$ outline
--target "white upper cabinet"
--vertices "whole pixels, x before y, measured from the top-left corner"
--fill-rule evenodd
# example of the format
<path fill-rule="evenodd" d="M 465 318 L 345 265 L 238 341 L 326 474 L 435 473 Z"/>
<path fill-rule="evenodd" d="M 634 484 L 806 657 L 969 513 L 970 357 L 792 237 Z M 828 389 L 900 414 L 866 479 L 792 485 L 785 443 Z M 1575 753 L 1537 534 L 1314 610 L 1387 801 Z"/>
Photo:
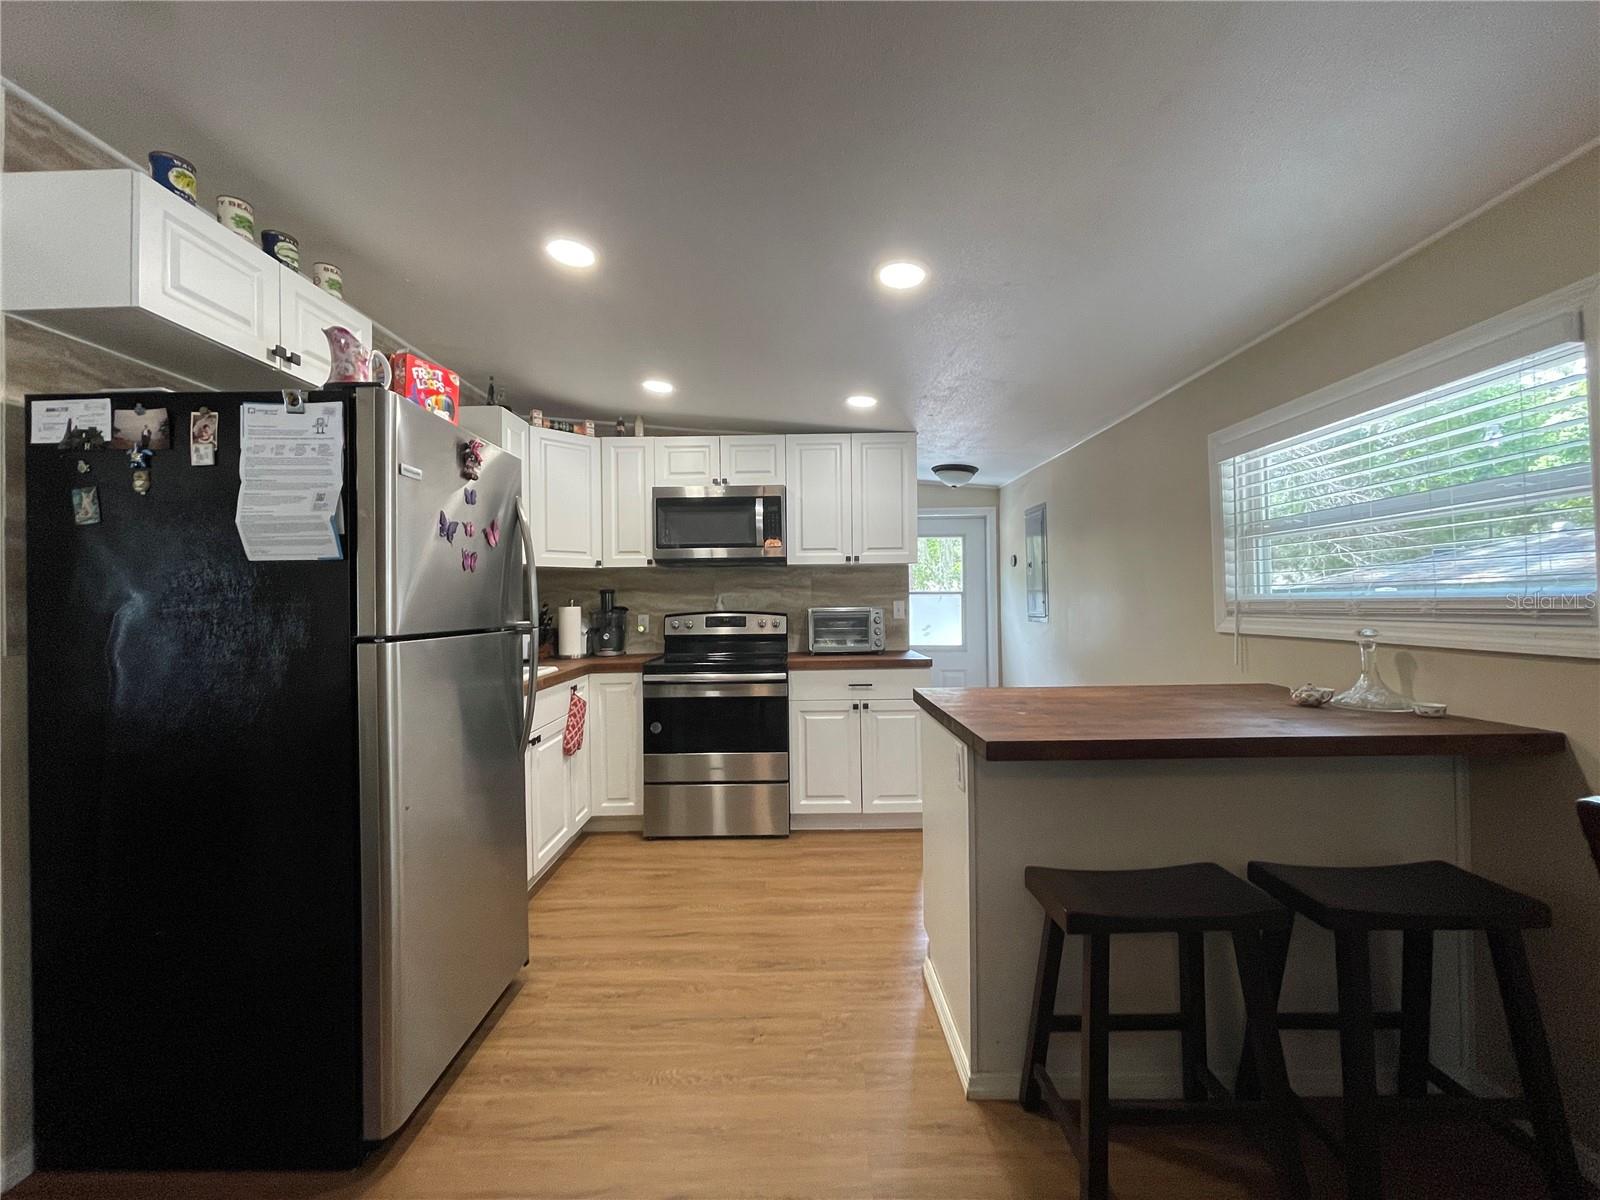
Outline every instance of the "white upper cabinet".
<path fill-rule="evenodd" d="M 732 486 L 756 486 L 783 485 L 786 479 L 785 438 L 781 435 L 733 435 L 719 437 L 720 464 L 719 475 L 723 483 Z"/>
<path fill-rule="evenodd" d="M 653 439 L 655 445 L 654 486 L 671 487 L 696 486 L 709 486 L 717 480 L 720 474 L 719 438 L 715 436 L 687 436 L 683 437 L 660 437 Z"/>
<path fill-rule="evenodd" d="M 324 383 L 330 370 L 323 327 L 339 323 L 370 344 L 371 321 L 217 222 L 209 211 L 190 205 L 138 170 L 6 172 L 0 203 L 6 217 L 0 227 L 0 302 L 7 311 L 26 314 L 43 325 L 170 370 L 207 386 L 248 389 Z"/>
<path fill-rule="evenodd" d="M 913 563 L 916 558 L 917 507 L 916 440 L 914 433 L 871 433 L 851 435 L 852 473 L 852 553 L 854 562 L 884 564 Z"/>
<path fill-rule="evenodd" d="M 371 347 L 372 327 L 370 320 L 344 302 L 297 273 L 281 267 L 279 339 L 287 355 L 283 370 L 309 384 L 321 387 L 333 371 L 327 338 L 323 331 L 330 326 L 341 326 L 349 330 L 364 346 Z M 228 235 L 236 241 L 243 241 L 235 235 Z"/>
<path fill-rule="evenodd" d="M 805 434 L 786 437 L 787 507 L 787 561 L 791 564 L 843 564 L 852 556 L 851 483 L 852 459 L 851 434 Z"/>
<path fill-rule="evenodd" d="M 534 529 L 535 566 L 598 567 L 601 563 L 601 468 L 599 439 L 547 429 L 530 429 L 534 501 L 529 516 Z"/>
<path fill-rule="evenodd" d="M 651 563 L 653 552 L 652 495 L 655 460 L 651 438 L 617 437 L 600 440 L 602 459 L 602 561 L 605 566 L 643 566 Z"/>

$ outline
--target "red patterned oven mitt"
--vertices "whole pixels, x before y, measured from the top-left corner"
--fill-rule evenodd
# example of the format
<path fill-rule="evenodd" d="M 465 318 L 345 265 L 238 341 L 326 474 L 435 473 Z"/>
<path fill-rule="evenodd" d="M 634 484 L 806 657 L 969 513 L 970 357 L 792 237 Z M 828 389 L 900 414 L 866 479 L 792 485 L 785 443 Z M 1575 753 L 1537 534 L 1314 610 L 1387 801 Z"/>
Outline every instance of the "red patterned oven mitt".
<path fill-rule="evenodd" d="M 563 752 L 565 756 L 570 756 L 578 752 L 583 744 L 587 703 L 574 688 L 570 693 L 569 710 L 563 736 Z"/>

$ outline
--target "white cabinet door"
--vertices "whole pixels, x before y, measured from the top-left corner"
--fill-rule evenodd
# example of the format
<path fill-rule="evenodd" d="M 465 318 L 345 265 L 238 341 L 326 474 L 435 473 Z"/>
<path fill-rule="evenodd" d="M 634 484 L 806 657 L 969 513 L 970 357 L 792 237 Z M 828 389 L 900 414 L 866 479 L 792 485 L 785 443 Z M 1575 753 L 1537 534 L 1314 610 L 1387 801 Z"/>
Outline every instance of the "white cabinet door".
<path fill-rule="evenodd" d="M 655 437 L 655 486 L 705 486 L 714 483 L 720 476 L 719 438 L 712 436 Z"/>
<path fill-rule="evenodd" d="M 792 704 L 790 763 L 791 809 L 792 813 L 861 812 L 861 757 L 860 714 L 849 701 L 811 701 Z"/>
<path fill-rule="evenodd" d="M 577 834 L 588 820 L 591 812 L 592 796 L 591 765 L 594 757 L 590 750 L 596 743 L 592 707 L 585 713 L 585 734 L 583 743 L 577 752 L 567 758 L 569 778 L 568 803 L 568 819 L 569 837 Z M 589 682 L 583 679 L 573 690 L 588 703 L 589 697 Z"/>
<path fill-rule="evenodd" d="M 592 816 L 633 816 L 642 814 L 642 692 L 640 675 L 602 675 L 590 676 L 590 724 L 595 736 L 591 759 L 593 789 Z"/>
<path fill-rule="evenodd" d="M 340 299 L 315 286 L 310 280 L 280 264 L 280 343 L 292 356 L 282 364 L 286 372 L 307 383 L 320 386 L 327 382 L 332 371 L 332 362 L 324 329 L 336 325 L 349 329 L 364 346 L 371 347 L 372 322 Z"/>
<path fill-rule="evenodd" d="M 916 812 L 921 811 L 919 711 L 914 701 L 907 700 L 865 701 L 861 716 L 862 812 Z"/>
<path fill-rule="evenodd" d="M 787 560 L 790 564 L 837 564 L 847 562 L 852 551 L 851 486 L 851 436 L 847 434 L 789 435 L 786 439 L 786 460 L 788 509 Z"/>
<path fill-rule="evenodd" d="M 650 565 L 653 554 L 653 521 L 651 492 L 654 474 L 653 439 L 633 437 L 600 439 L 602 455 L 602 561 L 606 567 Z"/>
<path fill-rule="evenodd" d="M 137 226 L 137 304 L 177 324 L 276 368 L 281 363 L 271 352 L 280 342 L 280 279 L 286 269 L 252 242 L 240 237 L 159 186 L 136 186 Z"/>
<path fill-rule="evenodd" d="M 720 471 L 723 482 L 733 486 L 783 485 L 786 479 L 785 438 L 781 435 L 738 435 L 720 437 Z"/>
<path fill-rule="evenodd" d="M 601 561 L 601 476 L 599 439 L 537 428 L 531 431 L 536 511 L 529 514 L 534 530 L 536 566 L 597 567 Z"/>
<path fill-rule="evenodd" d="M 563 753 L 562 740 L 564 720 L 548 724 L 536 733 L 536 740 L 531 750 L 536 778 L 537 820 L 537 838 L 534 867 L 536 872 L 541 870 L 558 855 L 570 837 L 570 773 Z"/>
<path fill-rule="evenodd" d="M 526 855 L 526 873 L 529 886 L 534 881 L 539 845 L 539 815 L 538 764 L 536 756 L 536 748 L 530 745 L 525 751 Z"/>
<path fill-rule="evenodd" d="M 916 557 L 917 495 L 915 434 L 874 433 L 851 435 L 853 493 L 851 551 L 856 562 L 881 564 L 912 563 Z"/>

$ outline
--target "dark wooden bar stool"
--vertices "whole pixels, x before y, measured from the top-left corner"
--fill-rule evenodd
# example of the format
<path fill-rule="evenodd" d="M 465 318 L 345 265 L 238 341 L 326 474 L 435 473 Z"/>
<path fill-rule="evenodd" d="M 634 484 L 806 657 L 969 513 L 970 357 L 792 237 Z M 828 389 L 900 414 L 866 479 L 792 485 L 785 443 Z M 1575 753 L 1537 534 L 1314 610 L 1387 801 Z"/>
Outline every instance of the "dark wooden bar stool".
<path fill-rule="evenodd" d="M 1079 1162 L 1080 1200 L 1104 1200 L 1108 1195 L 1109 1123 L 1190 1124 L 1223 1121 L 1257 1125 L 1263 1132 L 1281 1195 L 1298 1199 L 1307 1195 L 1307 1184 L 1273 1010 L 1274 991 L 1261 939 L 1268 931 L 1286 935 L 1293 916 L 1262 892 L 1213 862 L 1152 869 L 1113 871 L 1025 868 L 1025 883 L 1045 912 L 1020 1098 L 1023 1109 L 1038 1112 L 1042 1101 L 1060 1124 Z M 1261 1101 L 1242 1104 L 1233 1098 L 1207 1066 L 1203 937 L 1209 930 L 1232 934 L 1247 1017 L 1247 1036 L 1259 1068 Z M 1179 1012 L 1113 1015 L 1109 1010 L 1110 938 L 1114 934 L 1168 932 L 1178 935 Z M 1183 1101 L 1110 1102 L 1108 1094 L 1108 1034 L 1112 1031 L 1177 1031 L 1181 1037 Z M 1050 1035 L 1065 1032 L 1080 1033 L 1080 1096 L 1076 1120 L 1049 1077 L 1046 1064 Z M 1065 935 L 1083 937 L 1083 997 L 1080 1015 L 1056 1015 L 1055 1006 Z"/>
<path fill-rule="evenodd" d="M 1578 817 L 1597 869 L 1600 869 L 1600 795 L 1578 800 L 1576 804 Z"/>
<path fill-rule="evenodd" d="M 1431 861 L 1361 868 L 1303 866 L 1250 862 L 1248 878 L 1271 896 L 1334 933 L 1339 1005 L 1338 1013 L 1277 1013 L 1279 1029 L 1331 1029 L 1339 1031 L 1344 1113 L 1343 1155 L 1351 1200 L 1377 1200 L 1382 1196 L 1378 1118 L 1479 1117 L 1536 1156 L 1556 1200 L 1577 1200 L 1584 1191 L 1525 952 L 1521 930 L 1548 927 L 1552 917 L 1546 904 L 1446 862 Z M 1484 931 L 1489 942 L 1524 1094 L 1520 1099 L 1494 1099 L 1477 1097 L 1429 1060 L 1434 933 L 1441 930 Z M 1402 932 L 1401 1010 L 1374 1012 L 1370 965 L 1370 935 L 1381 930 Z M 1397 1028 L 1400 1032 L 1398 1096 L 1381 1098 L 1376 1091 L 1374 1029 Z M 1276 1009 L 1289 947 L 1288 930 L 1270 932 L 1264 940 Z M 1247 1057 L 1241 1067 L 1239 1087 L 1249 1095 L 1254 1068 Z M 1531 1140 L 1507 1118 L 1527 1118 L 1535 1131 Z M 1430 1083 L 1444 1094 L 1429 1096 Z"/>

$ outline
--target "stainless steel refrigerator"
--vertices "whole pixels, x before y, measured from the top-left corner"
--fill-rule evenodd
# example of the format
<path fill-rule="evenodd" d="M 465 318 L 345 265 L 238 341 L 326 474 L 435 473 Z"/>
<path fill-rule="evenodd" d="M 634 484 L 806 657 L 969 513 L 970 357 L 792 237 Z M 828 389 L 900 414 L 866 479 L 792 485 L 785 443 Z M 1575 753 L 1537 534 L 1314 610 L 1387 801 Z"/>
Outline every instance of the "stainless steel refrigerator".
<path fill-rule="evenodd" d="M 295 394 L 113 394 L 115 411 L 164 409 L 170 448 L 114 450 L 80 427 L 56 440 L 40 397 L 29 397 L 26 451 L 30 788 L 37 1158 L 43 1167 L 297 1166 L 348 1163 L 403 1124 L 527 961 L 523 752 L 533 700 L 524 687 L 526 614 L 537 611 L 527 527 L 519 512 L 520 461 L 490 445 L 474 461 L 467 432 L 375 386 Z M 304 404 L 343 425 L 327 557 L 251 562 L 239 526 L 245 407 Z M 192 415 L 216 413 L 215 450 L 192 453 Z"/>

